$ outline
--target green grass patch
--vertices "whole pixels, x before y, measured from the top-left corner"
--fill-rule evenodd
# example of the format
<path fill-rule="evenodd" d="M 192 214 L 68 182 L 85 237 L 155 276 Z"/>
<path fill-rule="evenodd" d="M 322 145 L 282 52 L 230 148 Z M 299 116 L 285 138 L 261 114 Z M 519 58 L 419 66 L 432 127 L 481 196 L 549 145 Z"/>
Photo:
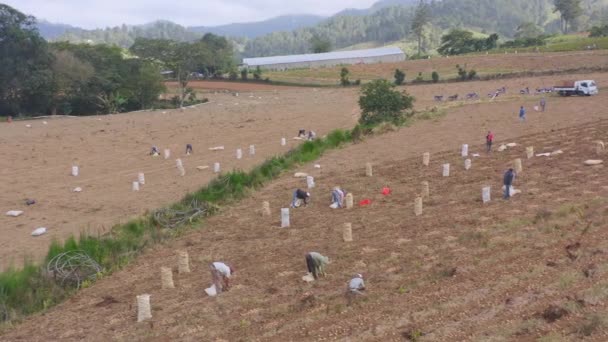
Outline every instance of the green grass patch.
<path fill-rule="evenodd" d="M 21 269 L 10 269 L 0 274 L 0 322 L 8 322 L 45 309 L 63 300 L 76 291 L 76 287 L 61 287 L 54 281 L 52 275 L 46 274 L 46 263 L 56 256 L 69 251 L 83 251 L 103 267 L 103 276 L 121 268 L 128 263 L 148 246 L 173 236 L 182 229 L 195 227 L 201 216 L 194 220 L 186 222 L 176 229 L 166 229 L 159 223 L 152 213 L 115 227 L 107 234 L 96 236 L 82 234 L 77 238 L 72 236 L 62 242 L 53 241 L 49 249 L 43 265 L 27 264 Z M 243 198 L 249 193 L 275 178 L 285 171 L 318 158 L 327 150 L 337 148 L 352 140 L 351 131 L 335 130 L 324 138 L 306 142 L 282 156 L 274 156 L 248 172 L 237 170 L 222 174 L 198 191 L 187 195 L 180 201 L 169 207 L 173 210 L 187 210 L 204 203 L 210 208 L 215 208 Z M 208 215 L 214 214 L 216 210 L 209 210 Z"/>

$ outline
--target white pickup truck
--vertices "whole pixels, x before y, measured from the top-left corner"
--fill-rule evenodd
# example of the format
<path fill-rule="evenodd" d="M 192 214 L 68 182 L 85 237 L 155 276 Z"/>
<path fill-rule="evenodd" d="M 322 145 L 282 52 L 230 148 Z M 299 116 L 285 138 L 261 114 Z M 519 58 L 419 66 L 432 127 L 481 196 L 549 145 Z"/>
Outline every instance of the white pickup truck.
<path fill-rule="evenodd" d="M 598 94 L 598 89 L 595 81 L 591 80 L 580 80 L 578 81 L 564 81 L 561 85 L 553 87 L 553 91 L 557 93 L 562 96 L 583 95 L 589 96 Z"/>

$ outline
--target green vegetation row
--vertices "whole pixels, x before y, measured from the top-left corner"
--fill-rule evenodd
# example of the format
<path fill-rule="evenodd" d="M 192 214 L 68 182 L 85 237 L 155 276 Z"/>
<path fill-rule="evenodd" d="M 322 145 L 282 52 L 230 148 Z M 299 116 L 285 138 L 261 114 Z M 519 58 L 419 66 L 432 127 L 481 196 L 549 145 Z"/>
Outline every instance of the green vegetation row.
<path fill-rule="evenodd" d="M 89 286 L 90 280 L 76 285 L 60 284 L 44 266 L 54 258 L 68 252 L 83 252 L 101 266 L 103 271 L 94 277 L 97 279 L 120 269 L 141 253 L 149 246 L 177 235 L 190 228 L 199 226 L 201 216 L 184 220 L 175 229 L 168 229 L 159 215 L 204 208 L 206 216 L 213 215 L 221 206 L 233 203 L 277 177 L 283 172 L 297 166 L 317 159 L 326 151 L 337 148 L 348 142 L 358 142 L 375 127 L 382 123 L 403 125 L 412 117 L 413 98 L 405 93 L 394 90 L 395 86 L 385 80 L 378 80 L 363 86 L 359 104 L 363 112 L 359 123 L 352 131 L 334 130 L 325 137 L 304 143 L 282 156 L 276 156 L 247 172 L 240 170 L 232 171 L 221 175 L 196 192 L 188 194 L 180 201 L 167 208 L 150 213 L 124 224 L 116 226 L 107 234 L 97 236 L 82 234 L 79 238 L 71 237 L 64 242 L 54 241 L 50 247 L 43 265 L 28 263 L 21 269 L 10 269 L 0 274 L 0 322 L 9 322 L 50 307 L 66 298 L 76 291 L 78 286 Z"/>

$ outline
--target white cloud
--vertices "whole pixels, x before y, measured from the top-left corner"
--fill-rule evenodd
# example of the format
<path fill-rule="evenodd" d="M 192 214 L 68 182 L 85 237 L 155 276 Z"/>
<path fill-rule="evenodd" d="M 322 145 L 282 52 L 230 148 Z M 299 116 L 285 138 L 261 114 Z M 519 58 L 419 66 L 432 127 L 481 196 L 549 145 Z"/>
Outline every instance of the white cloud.
<path fill-rule="evenodd" d="M 146 23 L 159 19 L 169 20 L 185 26 L 210 26 L 238 22 L 246 22 L 259 21 L 280 15 L 293 14 L 302 14 L 331 15 L 345 8 L 367 8 L 378 0 L 298 0 L 294 1 L 274 0 L 177 0 L 173 1 L 145 0 L 12 0 L 4 0 L 5 3 L 23 12 L 52 22 L 69 24 L 85 28 L 103 27 L 120 25 L 124 23 L 133 25 Z"/>

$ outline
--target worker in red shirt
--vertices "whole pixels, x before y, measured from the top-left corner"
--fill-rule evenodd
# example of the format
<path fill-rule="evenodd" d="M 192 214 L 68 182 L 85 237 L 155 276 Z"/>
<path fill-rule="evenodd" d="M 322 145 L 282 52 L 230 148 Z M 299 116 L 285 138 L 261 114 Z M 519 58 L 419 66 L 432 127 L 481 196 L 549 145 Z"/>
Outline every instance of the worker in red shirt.
<path fill-rule="evenodd" d="M 491 149 L 494 138 L 494 134 L 490 131 L 489 130 L 487 135 L 486 136 L 487 153 L 491 152 Z"/>

